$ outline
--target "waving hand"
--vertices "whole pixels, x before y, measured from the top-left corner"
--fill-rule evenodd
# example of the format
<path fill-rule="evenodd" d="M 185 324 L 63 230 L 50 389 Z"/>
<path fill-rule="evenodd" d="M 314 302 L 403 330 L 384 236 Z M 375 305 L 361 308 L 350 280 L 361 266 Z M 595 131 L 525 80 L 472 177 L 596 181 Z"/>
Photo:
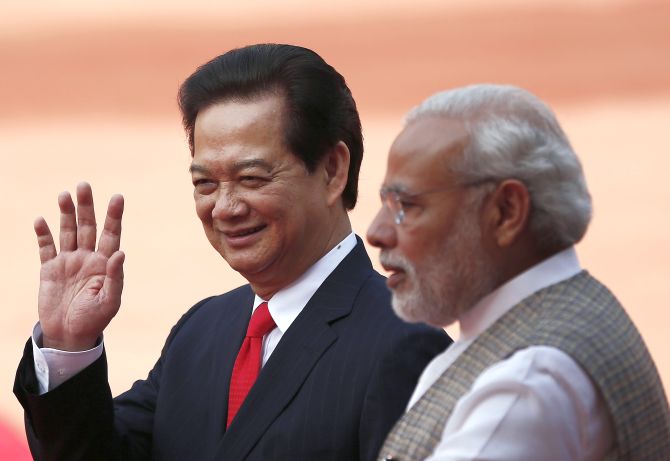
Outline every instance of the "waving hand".
<path fill-rule="evenodd" d="M 110 200 L 104 225 L 96 248 L 97 228 L 91 186 L 85 182 L 77 185 L 77 204 L 76 208 L 69 193 L 63 191 L 58 198 L 60 213 L 60 253 L 56 248 L 53 236 L 45 220 L 41 217 L 36 219 L 34 226 L 38 242 L 41 265 L 38 304 L 39 318 L 43 333 L 43 346 L 64 350 L 74 351 L 91 349 L 120 307 L 123 284 L 123 263 L 126 256 L 120 250 L 121 225 L 124 203 L 122 195 L 114 195 Z"/>

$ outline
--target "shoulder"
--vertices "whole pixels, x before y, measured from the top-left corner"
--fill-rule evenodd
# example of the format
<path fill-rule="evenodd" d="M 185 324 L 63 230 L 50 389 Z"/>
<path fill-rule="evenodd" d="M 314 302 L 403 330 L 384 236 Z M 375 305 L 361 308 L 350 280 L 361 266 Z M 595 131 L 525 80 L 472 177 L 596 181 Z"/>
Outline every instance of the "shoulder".
<path fill-rule="evenodd" d="M 200 315 L 205 315 L 213 311 L 224 307 L 229 309 L 244 308 L 244 302 L 248 300 L 251 304 L 254 295 L 249 285 L 243 285 L 223 294 L 206 297 L 199 301 L 183 314 L 177 325 L 183 324 L 193 317 Z"/>
<path fill-rule="evenodd" d="M 249 285 L 243 285 L 223 294 L 212 296 L 202 299 L 185 312 L 179 320 L 173 327 L 166 341 L 166 348 L 172 342 L 177 335 L 184 330 L 189 330 L 193 328 L 200 328 L 204 325 L 212 325 L 216 319 L 240 315 L 251 305 L 254 295 Z"/>
<path fill-rule="evenodd" d="M 540 313 L 533 328 L 533 333 L 530 339 L 531 344 L 552 346 L 563 351 L 588 370 L 599 370 L 630 369 L 632 375 L 640 373 L 639 367 L 647 365 L 648 361 L 641 361 L 640 357 L 648 358 L 648 352 L 639 332 L 620 303 L 608 289 L 585 271 L 550 290 L 539 306 Z"/>

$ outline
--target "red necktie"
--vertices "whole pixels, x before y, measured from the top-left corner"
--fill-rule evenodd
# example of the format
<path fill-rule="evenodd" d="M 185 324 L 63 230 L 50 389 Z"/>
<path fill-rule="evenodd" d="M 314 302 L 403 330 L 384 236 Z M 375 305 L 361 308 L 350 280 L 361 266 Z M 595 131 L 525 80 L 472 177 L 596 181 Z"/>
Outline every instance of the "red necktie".
<path fill-rule="evenodd" d="M 227 423 L 227 427 L 229 426 L 254 383 L 260 371 L 262 360 L 262 342 L 265 335 L 274 329 L 276 325 L 269 312 L 267 303 L 263 302 L 254 311 L 250 320 L 245 338 L 239 351 L 233 369 L 229 390 L 229 397 Z"/>

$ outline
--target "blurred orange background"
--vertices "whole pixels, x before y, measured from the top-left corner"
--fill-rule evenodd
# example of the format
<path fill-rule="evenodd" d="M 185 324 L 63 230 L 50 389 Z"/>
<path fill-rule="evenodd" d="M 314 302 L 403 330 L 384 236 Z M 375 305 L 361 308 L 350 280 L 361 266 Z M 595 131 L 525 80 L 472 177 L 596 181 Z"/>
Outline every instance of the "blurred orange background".
<path fill-rule="evenodd" d="M 208 245 L 193 209 L 188 168 L 190 158 L 175 101 L 177 87 L 198 65 L 231 48 L 259 42 L 281 42 L 303 45 L 316 51 L 345 76 L 358 103 L 366 141 L 359 204 L 351 216 L 356 230 L 362 236 L 379 205 L 377 190 L 383 176 L 387 152 L 407 110 L 434 91 L 476 82 L 510 83 L 530 89 L 554 108 L 584 165 L 595 207 L 593 223 L 578 250 L 583 266 L 610 287 L 626 307 L 648 344 L 667 388 L 670 384 L 669 311 L 670 285 L 669 190 L 666 184 L 670 161 L 670 2 L 635 0 L 503 1 L 483 0 L 342 0 L 329 7 L 303 0 L 230 2 L 117 1 L 96 5 L 78 0 L 52 2 L 31 0 L 3 5 L 0 20 L 0 147 L 2 162 L 0 186 L 4 262 L 0 267 L 4 303 L 0 353 L 0 418 L 20 434 L 23 412 L 10 392 L 19 356 L 35 322 L 39 261 L 31 223 L 40 214 L 57 229 L 57 194 L 84 179 L 92 183 L 100 218 L 112 193 L 121 192 L 127 198 L 122 247 L 127 255 L 123 307 L 106 332 L 112 392 L 119 393 L 150 370 L 171 327 L 188 307 L 207 295 L 224 292 L 244 282 Z"/>

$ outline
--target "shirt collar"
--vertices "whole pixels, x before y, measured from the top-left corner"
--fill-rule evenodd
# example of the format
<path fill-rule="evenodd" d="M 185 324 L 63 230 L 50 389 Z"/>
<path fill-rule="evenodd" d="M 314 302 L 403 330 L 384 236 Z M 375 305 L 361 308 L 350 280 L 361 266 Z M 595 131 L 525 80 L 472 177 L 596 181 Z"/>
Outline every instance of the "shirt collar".
<path fill-rule="evenodd" d="M 582 270 L 573 246 L 546 259 L 510 280 L 480 300 L 474 307 L 463 314 L 459 319 L 461 335 L 458 341 L 468 341 L 476 337 L 488 328 L 513 307 L 527 297 L 542 289 L 567 279 L 578 273 Z"/>
<path fill-rule="evenodd" d="M 352 232 L 315 263 L 310 268 L 291 284 L 277 292 L 268 302 L 268 309 L 277 326 L 283 335 L 297 317 L 310 299 L 325 280 L 357 244 L 356 235 Z M 256 295 L 254 300 L 253 309 L 255 310 L 264 300 Z"/>

